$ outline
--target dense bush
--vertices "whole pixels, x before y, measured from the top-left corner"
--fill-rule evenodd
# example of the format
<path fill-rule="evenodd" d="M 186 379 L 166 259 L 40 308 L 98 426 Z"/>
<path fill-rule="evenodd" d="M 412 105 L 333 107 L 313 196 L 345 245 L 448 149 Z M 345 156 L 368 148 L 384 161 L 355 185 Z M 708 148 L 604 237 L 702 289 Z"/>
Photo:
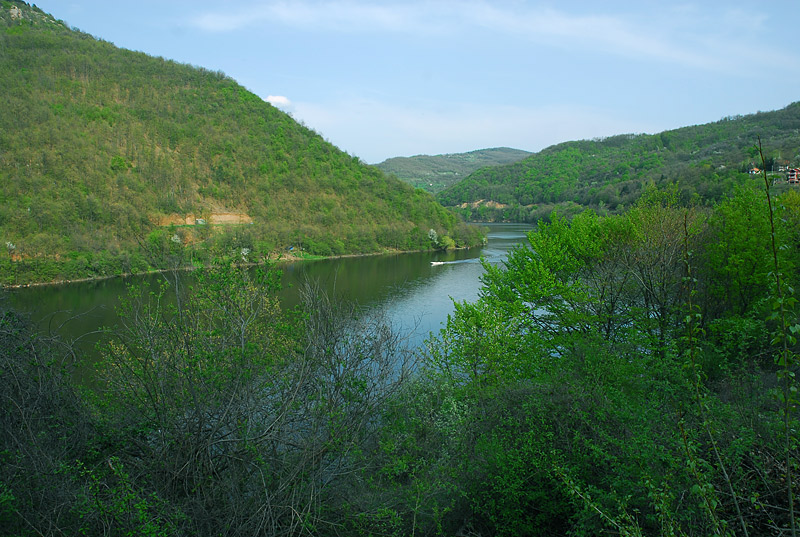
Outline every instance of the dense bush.
<path fill-rule="evenodd" d="M 242 270 L 226 263 L 200 273 L 193 290 L 168 287 L 132 289 L 123 307 L 122 325 L 105 341 L 102 390 L 91 397 L 71 386 L 72 347 L 30 332 L 24 320 L 6 311 L 0 323 L 1 427 L 0 522 L 14 534 L 101 533 L 107 528 L 142 535 L 599 535 L 761 535 L 790 530 L 797 487 L 793 471 L 798 461 L 795 388 L 797 315 L 792 294 L 799 251 L 779 245 L 796 243 L 797 202 L 793 195 L 780 197 L 770 214 L 757 191 L 743 189 L 710 210 L 681 208 L 675 192 L 652 191 L 625 215 L 602 217 L 587 211 L 568 221 L 556 215 L 530 235 L 531 246 L 516 249 L 503 267 L 487 266 L 482 295 L 475 303 L 458 304 L 446 327 L 413 357 L 404 350 L 401 336 L 380 318 L 365 317 L 358 308 L 336 306 L 309 284 L 298 311 L 280 311 L 275 272 Z M 776 250 L 757 238 L 771 235 L 775 225 Z"/>
<path fill-rule="evenodd" d="M 450 535 L 468 528 L 473 534 L 596 535 L 607 531 L 627 535 L 765 535 L 791 526 L 790 498 L 798 492 L 791 475 L 797 463 L 794 333 L 799 329 L 790 286 L 796 284 L 797 249 L 769 247 L 772 220 L 778 245 L 796 241 L 794 194 L 780 199 L 771 218 L 761 192 L 745 188 L 710 211 L 681 208 L 674 193 L 652 192 L 624 215 L 601 217 L 587 211 L 568 221 L 556 215 L 530 235 L 531 246 L 517 248 L 503 268 L 487 265 L 482 296 L 475 304 L 460 304 L 439 337 L 428 343 L 428 375 L 408 398 L 426 398 L 426 392 L 438 393 L 438 401 L 421 407 L 410 405 L 399 419 L 409 438 L 391 456 L 419 460 L 417 475 L 439 476 L 438 491 L 450 491 L 450 509 L 441 522 L 428 518 L 429 530 L 442 524 Z M 774 274 L 784 274 L 779 293 Z M 781 310 L 789 321 L 779 325 Z M 425 456 L 415 454 L 423 444 Z"/>

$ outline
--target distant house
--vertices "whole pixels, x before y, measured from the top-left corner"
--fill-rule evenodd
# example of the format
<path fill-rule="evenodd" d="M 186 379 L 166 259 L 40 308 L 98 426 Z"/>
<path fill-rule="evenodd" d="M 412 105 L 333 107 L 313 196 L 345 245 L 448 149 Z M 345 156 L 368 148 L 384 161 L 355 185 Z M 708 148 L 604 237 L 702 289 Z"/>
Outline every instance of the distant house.
<path fill-rule="evenodd" d="M 800 168 L 789 168 L 787 171 L 787 182 L 791 184 L 800 184 Z"/>
<path fill-rule="evenodd" d="M 762 172 L 761 171 L 759 168 L 756 167 L 749 169 L 749 174 L 752 175 L 757 175 Z"/>

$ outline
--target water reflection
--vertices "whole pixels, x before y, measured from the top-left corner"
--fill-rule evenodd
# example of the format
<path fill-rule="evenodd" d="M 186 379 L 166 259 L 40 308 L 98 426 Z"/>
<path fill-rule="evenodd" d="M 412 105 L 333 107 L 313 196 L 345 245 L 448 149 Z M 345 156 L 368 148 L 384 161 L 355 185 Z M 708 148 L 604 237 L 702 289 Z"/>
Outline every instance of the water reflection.
<path fill-rule="evenodd" d="M 492 263 L 502 263 L 513 246 L 525 240 L 530 227 L 522 224 L 493 224 L 489 227 L 488 242 L 484 247 L 469 250 L 344 258 L 282 264 L 284 287 L 281 297 L 284 307 L 292 307 L 299 302 L 297 287 L 307 280 L 315 281 L 333 297 L 355 301 L 367 310 L 382 309 L 400 330 L 413 331 L 410 341 L 416 346 L 432 331 L 437 331 L 453 310 L 453 301 L 475 300 L 478 295 L 483 268 L 480 262 L 481 257 Z M 103 326 L 112 327 L 117 323 L 116 310 L 129 285 L 143 282 L 154 287 L 165 275 L 148 275 L 134 277 L 21 289 L 9 291 L 7 298 L 12 308 L 29 313 L 44 331 L 59 333 L 67 339 L 81 338 L 81 349 L 90 353 L 98 337 L 95 332 Z M 193 278 L 190 272 L 180 275 L 186 285 L 191 285 Z"/>

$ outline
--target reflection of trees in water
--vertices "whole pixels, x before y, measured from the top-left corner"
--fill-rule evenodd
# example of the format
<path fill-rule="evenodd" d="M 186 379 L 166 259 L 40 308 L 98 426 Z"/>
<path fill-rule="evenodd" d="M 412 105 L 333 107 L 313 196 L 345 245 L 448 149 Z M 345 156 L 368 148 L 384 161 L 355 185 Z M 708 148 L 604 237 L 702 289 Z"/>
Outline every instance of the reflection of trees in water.
<path fill-rule="evenodd" d="M 172 534 L 296 534 L 306 525 L 339 524 L 346 511 L 335 514 L 373 461 L 362 454 L 377 445 L 378 417 L 386 399 L 395 395 L 415 367 L 402 339 L 380 316 L 365 317 L 357 307 L 339 305 L 315 284 L 307 283 L 298 290 L 303 311 L 284 313 L 276 297 L 278 278 L 274 273 L 227 268 L 195 274 L 194 289 L 179 301 L 166 299 L 166 286 L 154 292 L 146 285 L 133 288 L 124 301 L 119 327 L 103 351 L 107 396 L 101 398 L 102 416 L 78 412 L 85 402 L 46 367 L 59 350 L 53 348 L 41 362 L 11 351 L 19 344 L 4 347 L 0 372 L 15 371 L 16 383 L 5 383 L 3 403 L 24 411 L 4 414 L 10 436 L 0 448 L 18 458 L 0 477 L 15 494 L 34 492 L 38 497 L 34 504 L 21 504 L 11 521 L 73 533 L 100 533 L 103 527 L 119 527 L 138 534 L 145 527 L 163 529 Z M 61 412 L 56 439 L 36 432 L 51 427 L 37 414 L 39 406 L 44 413 Z M 35 475 L 49 476 L 43 490 Z M 91 435 L 99 435 L 103 441 L 94 446 Z M 93 507 L 85 513 L 80 506 L 87 502 Z M 46 349 L 43 341 L 30 351 Z"/>

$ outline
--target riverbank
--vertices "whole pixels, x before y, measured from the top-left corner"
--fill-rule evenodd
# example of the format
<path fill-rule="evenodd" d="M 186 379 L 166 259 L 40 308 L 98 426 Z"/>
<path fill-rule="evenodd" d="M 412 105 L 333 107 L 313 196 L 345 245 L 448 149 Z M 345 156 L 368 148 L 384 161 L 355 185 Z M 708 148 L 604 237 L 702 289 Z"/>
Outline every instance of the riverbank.
<path fill-rule="evenodd" d="M 310 281 L 337 300 L 357 304 L 366 310 L 383 310 L 397 329 L 407 335 L 406 341 L 412 349 L 421 346 L 431 330 L 435 334 L 453 311 L 453 302 L 471 301 L 477 298 L 483 267 L 481 259 L 493 264 L 500 264 L 512 248 L 525 240 L 530 226 L 506 224 L 494 224 L 487 227 L 487 244 L 480 247 L 447 251 L 426 249 L 416 251 L 386 250 L 365 255 L 349 254 L 333 257 L 309 259 L 301 256 L 276 255 L 271 261 L 281 271 L 281 307 L 288 310 L 300 304 L 300 289 Z M 117 312 L 132 286 L 155 291 L 169 274 L 148 271 L 119 277 L 108 277 L 23 286 L 0 292 L 2 306 L 29 316 L 44 334 L 57 334 L 65 341 L 79 341 L 82 351 L 93 358 L 100 355 L 94 348 L 102 331 L 119 323 Z M 179 276 L 186 288 L 194 287 L 196 280 L 195 267 L 187 267 Z M 90 360 L 80 375 L 90 383 L 96 372 Z M 445 263 L 440 266 L 432 266 L 433 261 Z"/>
<path fill-rule="evenodd" d="M 43 287 L 94 282 L 139 276 L 152 275 L 176 271 L 189 272 L 203 268 L 211 268 L 212 264 L 189 265 L 172 268 L 156 269 L 103 275 L 81 278 L 66 278 L 44 281 L 38 281 L 15 284 L 0 284 L 0 291 L 7 290 Z M 234 263 L 238 266 L 261 266 L 269 264 L 279 265 L 303 262 L 341 259 L 409 254 L 442 251 L 438 249 L 427 249 L 407 250 L 387 249 L 379 252 L 344 254 L 329 256 L 321 256 L 301 253 L 300 255 L 291 252 L 271 255 L 261 262 L 244 262 Z M 450 250 L 467 250 L 480 247 L 478 246 L 458 248 Z"/>

